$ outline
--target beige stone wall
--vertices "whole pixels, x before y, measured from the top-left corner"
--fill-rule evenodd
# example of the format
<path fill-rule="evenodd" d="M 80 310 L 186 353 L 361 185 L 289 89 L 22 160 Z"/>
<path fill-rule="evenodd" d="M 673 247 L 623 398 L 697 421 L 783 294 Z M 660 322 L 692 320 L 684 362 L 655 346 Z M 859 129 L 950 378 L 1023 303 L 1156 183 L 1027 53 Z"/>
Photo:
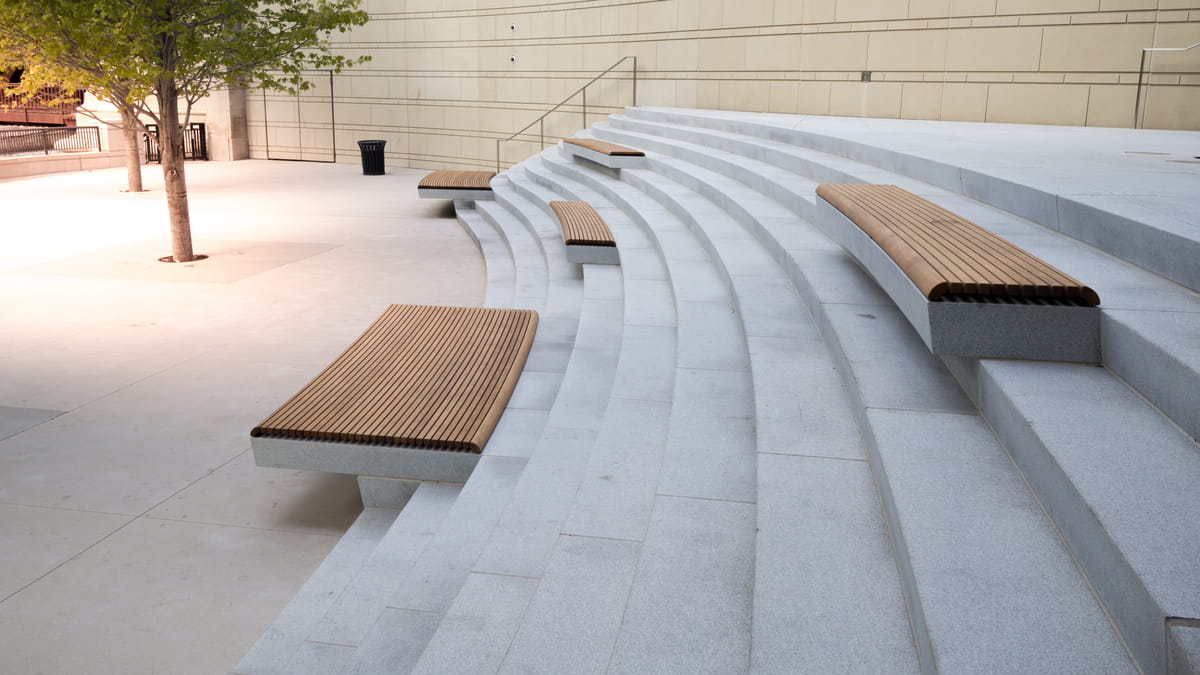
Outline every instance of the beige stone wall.
<path fill-rule="evenodd" d="M 337 40 L 340 52 L 372 55 L 372 62 L 334 77 L 331 105 L 328 81 L 300 98 L 251 93 L 248 104 L 252 155 L 280 157 L 332 159 L 357 162 L 356 139 L 384 138 L 389 166 L 472 168 L 495 166 L 496 141 L 530 122 L 622 56 L 637 56 L 638 104 L 828 115 L 1131 127 L 1139 61 L 1143 46 L 1181 47 L 1200 41 L 1200 0 L 541 0 L 362 0 L 373 20 Z M 1179 54 L 1155 54 L 1143 97 L 1145 128 L 1200 129 L 1200 50 Z M 611 77 L 587 90 L 590 115 L 603 114 L 632 103 L 628 61 Z M 547 143 L 584 126 L 578 97 L 546 121 Z M 538 148 L 538 127 L 503 147 L 505 164 L 520 160 Z"/>

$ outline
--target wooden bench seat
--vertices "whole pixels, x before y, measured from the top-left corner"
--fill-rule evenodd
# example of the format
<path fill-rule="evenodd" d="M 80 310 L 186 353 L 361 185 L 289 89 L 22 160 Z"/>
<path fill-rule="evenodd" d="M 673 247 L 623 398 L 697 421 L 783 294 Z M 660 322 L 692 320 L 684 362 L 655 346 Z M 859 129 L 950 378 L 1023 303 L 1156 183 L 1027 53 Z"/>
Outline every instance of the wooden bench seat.
<path fill-rule="evenodd" d="M 616 244 L 608 227 L 601 217 L 588 203 L 580 201 L 551 201 L 550 206 L 560 222 L 569 262 L 582 263 L 619 264 L 619 255 Z"/>
<path fill-rule="evenodd" d="M 406 479 L 464 482 L 491 434 L 519 378 L 537 326 L 537 313 L 529 310 L 411 305 L 391 305 L 358 339 L 301 390 L 251 431 L 252 447 L 258 465 Z"/>
<path fill-rule="evenodd" d="M 427 175 L 418 183 L 418 194 L 420 198 L 451 199 L 464 201 L 495 200 L 489 181 L 497 174 L 490 171 L 437 170 Z"/>
<path fill-rule="evenodd" d="M 824 184 L 817 188 L 821 211 L 818 224 L 866 269 L 898 306 L 934 353 L 985 358 L 1011 358 L 1099 362 L 1099 295 L 1091 288 L 1007 241 L 941 207 L 894 185 Z"/>
<path fill-rule="evenodd" d="M 566 138 L 563 142 L 563 148 L 567 153 L 613 169 L 640 167 L 644 165 L 644 152 L 639 150 L 591 138 Z"/>

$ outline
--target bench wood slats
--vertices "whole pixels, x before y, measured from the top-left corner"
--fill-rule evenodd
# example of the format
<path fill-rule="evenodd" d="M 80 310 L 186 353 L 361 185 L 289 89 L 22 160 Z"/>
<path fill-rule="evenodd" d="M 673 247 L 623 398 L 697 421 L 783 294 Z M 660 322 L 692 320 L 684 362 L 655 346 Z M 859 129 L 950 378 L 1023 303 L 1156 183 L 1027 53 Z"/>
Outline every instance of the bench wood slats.
<path fill-rule="evenodd" d="M 580 201 L 551 201 L 550 205 L 560 222 L 563 231 L 564 243 L 568 245 L 615 247 L 616 244 L 609 229 L 600 216 L 588 203 Z"/>
<path fill-rule="evenodd" d="M 459 190 L 463 189 L 484 190 L 491 191 L 490 180 L 495 176 L 495 172 L 482 171 L 437 170 L 427 175 L 418 184 L 418 189 L 436 189 Z"/>
<path fill-rule="evenodd" d="M 1061 299 L 1091 306 L 1099 305 L 1099 295 L 1079 281 L 975 224 L 894 185 L 825 184 L 818 187 L 817 193 L 858 225 L 888 254 L 930 301 L 981 296 L 1028 299 Z"/>
<path fill-rule="evenodd" d="M 406 446 L 480 453 L 516 384 L 536 330 L 537 314 L 528 310 L 408 305 L 392 305 L 344 352 L 294 396 L 253 430 L 251 436 Z"/>
<path fill-rule="evenodd" d="M 641 157 L 645 156 L 643 151 L 596 139 L 586 138 L 563 138 L 565 143 L 581 146 L 608 156 L 618 156 Z"/>

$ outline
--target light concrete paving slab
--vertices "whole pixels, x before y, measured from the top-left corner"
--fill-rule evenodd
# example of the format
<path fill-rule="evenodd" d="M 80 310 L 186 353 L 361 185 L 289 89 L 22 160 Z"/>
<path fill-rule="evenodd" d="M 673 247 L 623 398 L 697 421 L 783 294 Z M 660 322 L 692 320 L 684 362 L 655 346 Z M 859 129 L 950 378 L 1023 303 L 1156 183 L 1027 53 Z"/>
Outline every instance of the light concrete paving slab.
<path fill-rule="evenodd" d="M 822 338 L 808 310 L 800 300 L 795 288 L 776 265 L 769 263 L 772 272 L 771 276 L 732 276 L 734 296 L 748 341 L 753 337 L 784 337 L 817 340 Z"/>
<path fill-rule="evenodd" d="M 1193 621 L 1186 622 L 1180 622 L 1170 626 L 1168 668 L 1168 675 L 1193 675 L 1200 671 L 1200 625 Z"/>
<path fill-rule="evenodd" d="M 748 502 L 755 501 L 755 438 L 752 384 L 747 372 L 678 369 L 668 445 L 658 486 L 658 494 Z"/>
<path fill-rule="evenodd" d="M 391 637 L 389 641 L 356 648 L 352 665 L 348 672 L 354 675 L 374 675 L 380 673 L 404 673 L 411 672 L 426 645 L 435 632 L 441 619 L 441 614 L 388 608 L 381 613 L 373 630 Z"/>
<path fill-rule="evenodd" d="M 1200 593 L 1194 579 L 1200 578 L 1195 519 L 1166 516 L 1199 510 L 1192 485 L 1200 478 L 1200 458 L 1196 444 L 1133 391 L 1103 369 L 1061 364 L 985 361 L 974 365 L 983 409 L 1075 555 L 1142 667 L 1155 672 L 1165 669 L 1165 618 L 1200 615 Z M 1086 417 L 1088 425 L 1071 423 Z"/>
<path fill-rule="evenodd" d="M 876 408 L 937 411 L 976 414 L 976 408 L 963 393 L 951 375 L 925 347 L 911 327 L 894 307 L 874 306 L 831 305 L 824 308 L 853 372 L 858 392 L 866 408 Z"/>
<path fill-rule="evenodd" d="M 286 673 L 289 659 L 311 630 L 315 627 L 355 575 L 358 569 L 366 562 L 397 516 L 397 511 L 384 509 L 365 509 L 286 605 L 283 609 L 232 670 L 239 675 L 270 675 Z"/>
<path fill-rule="evenodd" d="M 572 344 L 565 342 L 557 342 L 539 341 L 535 338 L 525 362 L 525 367 L 530 370 L 546 372 L 564 372 L 569 361 Z"/>
<path fill-rule="evenodd" d="M 758 463 L 758 498 L 753 617 L 753 642 L 750 671 L 757 673 L 812 672 L 859 672 L 920 673 L 905 601 L 869 465 L 864 461 L 849 461 L 759 454 Z"/>
<path fill-rule="evenodd" d="M 169 239 L 164 237 L 137 241 L 91 251 L 81 256 L 61 259 L 29 267 L 10 270 L 9 274 L 38 276 L 45 275 L 141 281 L 184 283 L 230 283 L 334 249 L 338 244 L 304 242 L 195 239 L 193 243 L 196 255 L 208 255 L 212 259 L 180 264 L 165 264 L 158 261 L 159 256 L 170 255 L 171 248 Z"/>
<path fill-rule="evenodd" d="M 1200 313 L 1168 312 L 1145 312 L 1113 310 L 1105 312 L 1102 324 L 1105 365 L 1152 402 L 1194 439 L 1200 439 L 1200 342 Z"/>
<path fill-rule="evenodd" d="M 574 499 L 569 518 L 563 528 L 563 533 L 639 541 L 643 539 L 648 525 L 669 430 L 670 404 L 664 402 L 613 398 L 605 415 L 605 420 Z"/>
<path fill-rule="evenodd" d="M 337 542 L 335 537 L 140 519 L 0 605 L 0 671 L 13 672 L 95 673 L 100 672 L 143 673 L 170 671 L 176 673 L 210 673 L 226 671 L 248 649 L 279 606 L 285 604 L 302 581 Z M 264 561 L 270 561 L 271 574 L 264 574 Z"/>
<path fill-rule="evenodd" d="M 527 370 L 522 374 L 510 397 L 507 407 L 521 409 L 547 411 L 552 407 L 564 375 L 559 372 L 544 372 Z"/>
<path fill-rule="evenodd" d="M 296 648 L 286 666 L 286 673 L 298 675 L 321 675 L 331 673 L 345 672 L 356 652 L 353 647 L 305 641 Z"/>
<path fill-rule="evenodd" d="M 466 581 L 460 594 L 448 611 L 412 672 L 416 674 L 471 673 L 496 672 L 518 628 L 520 620 L 533 596 L 538 583 L 535 579 L 488 574 L 472 573 Z"/>
<path fill-rule="evenodd" d="M 130 517 L 114 515 L 8 504 L 0 504 L 0 581 L 0 602 L 42 577 L 112 534 L 131 521 Z"/>
<path fill-rule="evenodd" d="M 745 671 L 750 655 L 755 507 L 751 504 L 659 496 L 655 501 L 655 508 L 608 670 L 612 673 L 728 673 Z"/>
<path fill-rule="evenodd" d="M 680 367 L 717 370 L 743 370 L 748 368 L 744 334 L 738 315 L 733 307 L 724 303 L 679 301 L 677 305 L 678 328 L 677 363 Z"/>
<path fill-rule="evenodd" d="M 626 326 L 674 326 L 676 321 L 674 298 L 671 284 L 664 280 L 633 279 L 626 276 L 625 287 L 624 310 Z M 627 263 L 624 269 L 628 272 L 631 266 Z"/>
<path fill-rule="evenodd" d="M 147 516 L 159 519 L 340 536 L 362 511 L 363 506 L 354 476 L 302 471 L 290 471 L 256 466 L 251 454 L 247 451 L 148 512 Z"/>
<path fill-rule="evenodd" d="M 622 332 L 622 344 L 612 387 L 612 396 L 618 398 L 669 402 L 672 398 L 676 353 L 676 331 L 674 326 L 654 326 L 626 325 Z"/>
<path fill-rule="evenodd" d="M 949 673 L 991 668 L 1007 672 L 1058 671 L 1137 672 L 1120 639 L 1040 506 L 983 420 L 975 416 L 876 409 L 867 412 L 881 481 L 888 485 L 884 500 L 892 520 L 893 537 L 906 560 L 901 563 L 910 605 L 920 604 L 914 623 L 918 644 L 925 640 L 939 669 Z"/>
<path fill-rule="evenodd" d="M 387 607 L 419 611 L 444 612 L 454 601 L 473 565 L 478 559 L 495 524 L 500 519 L 526 464 L 525 459 L 495 456 L 483 456 L 475 470 L 470 481 L 464 486 L 440 530 L 388 601 Z M 373 630 L 359 645 L 364 646 L 389 639 Z"/>
<path fill-rule="evenodd" d="M 354 166 L 250 161 L 188 164 L 192 230 L 199 250 L 213 257 L 191 265 L 171 266 L 140 258 L 114 269 L 123 259 L 98 254 L 162 239 L 168 229 L 160 174 L 146 171 L 147 193 L 122 194 L 122 169 L 3 182 L 0 192 L 8 216 L 29 222 L 51 202 L 82 217 L 26 229 L 0 250 L 0 296 L 6 319 L 0 326 L 0 405 L 67 412 L 3 441 L 3 501 L 63 504 L 78 510 L 80 524 L 110 517 L 103 512 L 138 515 L 159 504 L 175 521 L 139 519 L 138 527 L 193 528 L 227 533 L 224 546 L 177 546 L 178 561 L 161 552 L 148 556 L 166 573 L 178 564 L 217 576 L 238 571 L 227 591 L 195 591 L 198 602 L 161 605 L 166 583 L 151 570 L 145 592 L 131 579 L 117 575 L 126 595 L 106 609 L 79 595 L 69 610 L 51 605 L 72 593 L 57 582 L 85 585 L 107 575 L 50 574 L 0 606 L 0 612 L 35 631 L 48 611 L 67 616 L 66 631 L 42 630 L 62 638 L 4 650 L 54 672 L 122 672 L 220 672 L 228 668 L 288 601 L 323 555 L 285 542 L 333 540 L 302 532 L 336 532 L 345 502 L 326 513 L 287 499 L 329 495 L 328 477 L 309 484 L 284 472 L 261 472 L 249 462 L 228 460 L 243 455 L 248 428 L 291 394 L 352 340 L 388 303 L 479 304 L 484 294 L 483 264 L 477 248 L 443 204 L 418 201 L 414 186 L 424 172 L 401 170 L 365 181 Z M 128 527 L 102 544 L 113 560 L 134 560 L 128 575 L 141 574 L 144 539 L 127 536 Z M 116 610 L 140 621 L 135 631 L 96 615 Z M 248 587 L 262 576 L 272 593 L 257 595 Z M 80 646 L 76 654 L 59 653 L 70 640 Z M 4 665 L 5 672 L 33 672 L 32 667 Z M 172 641 L 186 633 L 190 644 L 176 649 Z M 170 275 L 171 281 L 140 280 L 140 276 Z M 38 599 L 9 605 L 36 589 Z M 219 524 L 188 523 L 184 518 L 208 518 Z M 180 630 L 191 621 L 206 624 L 194 631 Z M 236 470 L 266 478 L 258 485 Z M 37 564 L 36 545 L 24 552 Z M 237 568 L 227 562 L 240 549 Z M 226 505 L 216 496 L 227 489 Z"/>
<path fill-rule="evenodd" d="M 429 483 L 422 483 L 382 537 L 378 544 L 306 637 L 306 641 L 357 647 L 369 632 L 384 609 L 386 600 L 396 590 L 402 575 L 408 572 L 440 528 L 461 490 L 458 486 Z"/>
<path fill-rule="evenodd" d="M 553 556 L 498 672 L 503 673 L 606 673 L 624 611 L 629 589 L 632 585 L 641 547 L 637 543 L 563 535 L 558 541 Z"/>
<path fill-rule="evenodd" d="M 509 407 L 503 413 L 492 435 L 484 449 L 484 454 L 524 458 L 529 458 L 542 433 L 549 415 L 549 410 L 518 409 Z"/>
<path fill-rule="evenodd" d="M 302 383 L 305 374 L 292 367 L 276 364 L 194 359 L 159 373 L 29 431 L 0 442 L 0 501 L 139 515 L 238 456 L 248 447 L 247 430 Z M 240 386 L 247 378 L 257 381 L 255 387 Z M 87 451 L 99 447 L 103 452 Z"/>
<path fill-rule="evenodd" d="M 855 415 L 852 411 L 842 381 L 824 342 L 803 339 L 749 337 L 748 341 L 751 358 L 754 392 L 756 442 L 757 452 L 866 460 Z"/>
<path fill-rule="evenodd" d="M 596 439 L 595 431 L 568 428 L 548 427 L 523 472 L 503 513 L 493 527 L 487 541 L 472 571 L 536 578 L 541 576 L 568 515 Z"/>
<path fill-rule="evenodd" d="M 29 408 L 23 408 L 0 406 L 0 441 L 46 422 L 64 413 L 66 411 Z"/>

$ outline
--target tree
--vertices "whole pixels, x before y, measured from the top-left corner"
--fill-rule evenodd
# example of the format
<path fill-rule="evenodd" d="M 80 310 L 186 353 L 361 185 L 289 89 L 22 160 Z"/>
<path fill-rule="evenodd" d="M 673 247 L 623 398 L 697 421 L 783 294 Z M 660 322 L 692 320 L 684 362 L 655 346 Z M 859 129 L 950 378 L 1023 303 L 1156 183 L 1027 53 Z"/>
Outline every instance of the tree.
<path fill-rule="evenodd" d="M 231 0 L 0 0 L 0 61 L 22 61 L 30 88 L 59 78 L 57 84 L 88 89 L 120 110 L 127 139 L 136 156 L 136 134 L 144 130 L 143 118 L 156 124 L 170 220 L 173 259 L 182 263 L 193 259 L 183 155 L 183 131 L 197 102 L 216 90 L 249 86 L 295 93 L 311 87 L 301 72 L 306 69 L 330 69 L 336 72 L 370 58 L 352 58 L 331 53 L 328 39 L 333 31 L 344 32 L 367 21 L 367 14 L 358 9 L 359 0 L 275 0 L 265 4 Z"/>

